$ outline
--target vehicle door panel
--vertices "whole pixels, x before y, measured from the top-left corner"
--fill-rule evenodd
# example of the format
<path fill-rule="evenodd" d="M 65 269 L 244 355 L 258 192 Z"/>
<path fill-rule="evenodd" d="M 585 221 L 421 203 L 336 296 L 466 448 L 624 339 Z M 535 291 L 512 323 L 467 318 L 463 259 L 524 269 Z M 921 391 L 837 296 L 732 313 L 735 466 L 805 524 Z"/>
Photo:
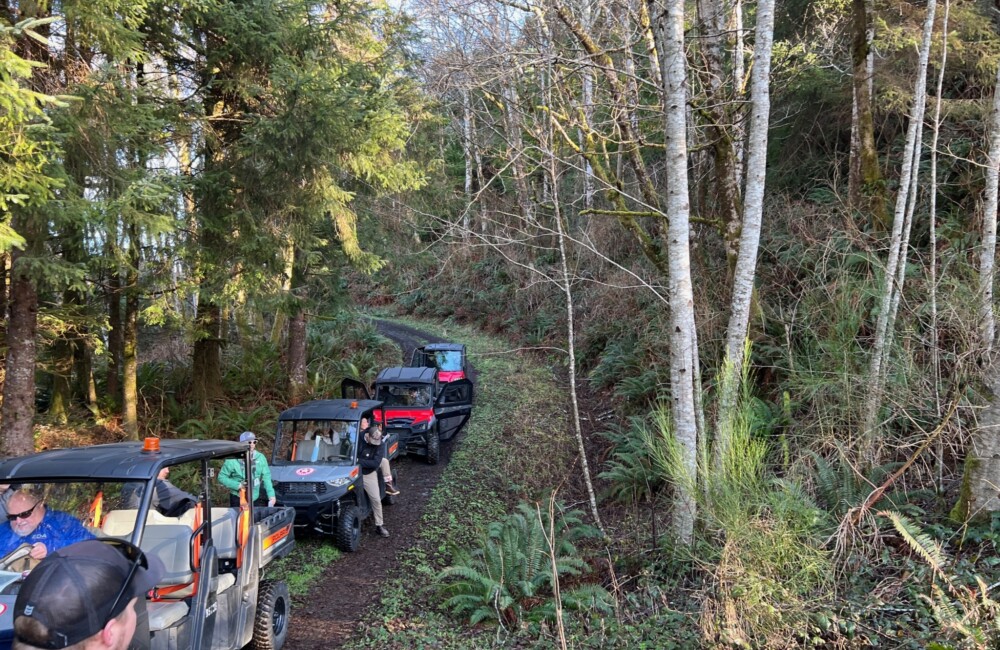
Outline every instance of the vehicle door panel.
<path fill-rule="evenodd" d="M 434 407 L 434 412 L 439 424 L 439 433 L 442 439 L 448 439 L 455 435 L 465 424 L 471 416 L 473 400 L 473 384 L 467 379 L 461 379 L 443 385 Z"/>
<path fill-rule="evenodd" d="M 341 394 L 343 399 L 362 400 L 367 400 L 371 398 L 368 388 L 361 382 L 351 378 L 346 378 L 342 381 L 341 388 Z"/>
<path fill-rule="evenodd" d="M 435 368 L 436 366 L 432 355 L 428 353 L 422 348 L 418 348 L 414 350 L 411 358 L 410 367 L 426 367 Z"/>

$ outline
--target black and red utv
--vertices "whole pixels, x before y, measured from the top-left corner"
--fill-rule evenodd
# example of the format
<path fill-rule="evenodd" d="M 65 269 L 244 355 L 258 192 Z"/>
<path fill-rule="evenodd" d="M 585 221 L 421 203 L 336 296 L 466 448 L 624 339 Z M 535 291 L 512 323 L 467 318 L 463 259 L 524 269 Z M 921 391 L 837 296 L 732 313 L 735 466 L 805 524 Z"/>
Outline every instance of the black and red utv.
<path fill-rule="evenodd" d="M 421 367 L 434 368 L 438 374 L 438 380 L 443 383 L 447 383 L 461 379 L 471 379 L 467 363 L 466 345 L 457 343 L 431 343 L 414 349 L 410 364 L 411 367 Z"/>
<path fill-rule="evenodd" d="M 376 418 L 384 417 L 383 425 L 387 435 L 397 435 L 401 451 L 424 456 L 429 464 L 436 464 L 440 458 L 440 441 L 452 438 L 470 418 L 473 399 L 473 385 L 467 378 L 446 382 L 440 381 L 437 369 L 425 367 L 393 367 L 382 370 L 377 377 L 372 396 L 364 384 L 352 379 L 342 381 L 342 392 L 345 399 L 375 399 L 383 403 L 382 413 L 376 412 Z"/>

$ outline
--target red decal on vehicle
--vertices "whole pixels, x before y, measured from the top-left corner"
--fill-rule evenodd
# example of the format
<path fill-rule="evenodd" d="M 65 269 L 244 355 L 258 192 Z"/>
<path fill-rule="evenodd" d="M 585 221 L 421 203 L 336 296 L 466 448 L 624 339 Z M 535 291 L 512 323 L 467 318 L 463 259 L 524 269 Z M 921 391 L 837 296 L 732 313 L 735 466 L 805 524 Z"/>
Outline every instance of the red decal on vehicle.
<path fill-rule="evenodd" d="M 315 471 L 314 468 L 308 467 L 304 468 L 300 468 L 295 471 L 296 475 L 303 476 L 309 475 Z"/>

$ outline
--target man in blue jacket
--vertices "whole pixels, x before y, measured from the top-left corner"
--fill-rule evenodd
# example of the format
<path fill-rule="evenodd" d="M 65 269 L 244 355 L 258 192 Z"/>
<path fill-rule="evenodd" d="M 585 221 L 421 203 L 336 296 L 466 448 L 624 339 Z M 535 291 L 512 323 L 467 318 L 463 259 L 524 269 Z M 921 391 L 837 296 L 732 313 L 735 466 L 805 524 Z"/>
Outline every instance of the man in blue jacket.
<path fill-rule="evenodd" d="M 83 526 L 81 522 L 70 514 L 55 510 L 48 510 L 41 495 L 37 495 L 25 489 L 21 489 L 14 492 L 8 503 L 7 521 L 0 526 L 0 556 L 5 556 L 24 543 L 31 544 L 30 558 L 39 561 L 52 552 L 74 543 L 94 538 L 93 534 Z"/>

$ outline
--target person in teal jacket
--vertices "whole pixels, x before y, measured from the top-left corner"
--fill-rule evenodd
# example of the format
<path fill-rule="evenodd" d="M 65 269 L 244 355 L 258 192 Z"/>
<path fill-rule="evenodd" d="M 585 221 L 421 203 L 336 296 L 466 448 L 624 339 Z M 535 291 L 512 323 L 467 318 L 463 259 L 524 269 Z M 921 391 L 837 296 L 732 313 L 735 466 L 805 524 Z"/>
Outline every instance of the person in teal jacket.
<path fill-rule="evenodd" d="M 253 479 L 251 500 L 260 506 L 274 506 L 276 502 L 275 490 L 272 483 L 270 470 L 265 455 L 256 450 L 256 435 L 248 430 L 240 435 L 239 442 L 246 442 L 250 444 L 252 459 L 252 471 Z M 244 467 L 244 462 L 242 458 L 231 458 L 224 461 L 218 478 L 220 483 L 230 490 L 230 507 L 240 507 L 239 489 L 246 481 Z M 267 497 L 266 502 L 260 493 L 262 484 Z"/>

